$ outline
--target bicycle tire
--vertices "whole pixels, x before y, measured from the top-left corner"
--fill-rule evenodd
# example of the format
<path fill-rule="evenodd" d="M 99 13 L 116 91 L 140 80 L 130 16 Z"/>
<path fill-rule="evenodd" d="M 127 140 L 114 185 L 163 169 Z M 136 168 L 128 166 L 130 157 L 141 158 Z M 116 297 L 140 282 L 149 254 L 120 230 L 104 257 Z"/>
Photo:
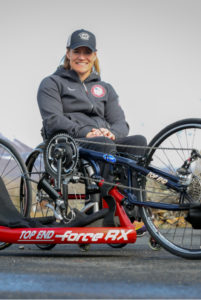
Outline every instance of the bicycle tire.
<path fill-rule="evenodd" d="M 0 175 L 2 179 L 7 190 L 11 200 L 17 209 L 23 216 L 28 217 L 30 212 L 31 202 L 31 187 L 25 164 L 19 153 L 17 151 L 11 144 L 8 140 L 0 139 Z M 0 250 L 4 249 L 12 244 L 0 241 Z"/>
<path fill-rule="evenodd" d="M 37 188 L 38 184 L 38 183 L 44 174 L 45 173 L 45 169 L 43 161 L 43 144 L 42 144 L 37 147 L 37 148 L 33 150 L 27 158 L 25 164 L 26 162 L 26 164 L 30 179 L 32 180 L 32 200 L 30 212 L 30 216 L 31 218 L 51 216 L 53 215 L 49 209 L 45 208 L 45 203 L 50 200 L 49 199 L 49 198 L 45 192 L 41 195 Z"/>
<path fill-rule="evenodd" d="M 49 250 L 53 249 L 56 245 L 57 244 L 36 244 L 37 247 L 42 250 Z"/>
<path fill-rule="evenodd" d="M 43 150 L 44 144 L 41 144 L 37 147 L 31 152 L 26 161 L 26 165 L 29 173 L 30 178 L 34 180 L 36 182 L 32 182 L 33 199 L 31 207 L 30 216 L 33 218 L 39 217 L 43 217 L 53 215 L 49 209 L 46 209 L 43 202 L 47 202 L 45 200 L 44 201 L 40 199 L 39 191 L 37 189 L 37 184 L 42 177 L 45 171 L 45 169 L 43 161 Z M 56 244 L 36 244 L 37 247 L 42 250 L 50 250 L 56 246 Z M 43 193 L 43 194 L 44 200 L 45 199 L 45 193 Z M 46 200 L 49 199 L 46 195 Z"/>
<path fill-rule="evenodd" d="M 173 254 L 184 258 L 195 259 L 201 259 L 201 242 L 200 238 L 201 234 L 201 230 L 193 229 L 190 223 L 185 220 L 184 212 L 166 212 L 150 208 L 148 209 L 141 207 L 141 215 L 147 229 L 152 237 L 165 249 Z M 192 118 L 178 121 L 169 125 L 159 132 L 151 141 L 148 146 L 153 148 L 147 150 L 147 166 L 152 165 L 165 171 L 174 174 L 182 164 L 182 160 L 185 161 L 190 154 L 190 150 L 169 150 L 165 150 L 166 148 L 183 149 L 189 149 L 193 148 L 201 150 L 201 119 L 196 119 Z M 153 201 L 164 201 L 168 199 L 168 202 L 173 201 L 177 203 L 180 195 L 167 189 L 166 185 L 159 184 L 154 181 L 154 186 L 150 191 L 150 187 L 153 183 L 146 179 L 146 199 Z M 201 174 L 199 168 L 200 165 L 200 158 L 191 170 L 193 178 L 188 188 L 188 192 L 197 204 L 201 202 Z M 143 201 L 143 196 L 141 192 L 140 201 Z M 159 192 L 163 192 L 163 195 L 158 196 Z M 160 147 L 164 149 L 155 149 Z"/>
<path fill-rule="evenodd" d="M 38 191 L 38 183 L 42 177 L 46 173 L 47 175 L 47 170 L 44 161 L 44 144 L 42 143 L 32 151 L 26 161 L 27 168 L 29 173 L 30 179 L 33 179 L 32 186 L 33 193 L 32 194 L 32 200 L 31 210 L 30 214 L 32 218 L 55 216 L 52 210 L 48 208 L 45 204 L 50 203 L 54 207 L 54 203 L 44 191 Z M 68 187 L 69 188 L 69 192 L 75 196 L 74 200 L 68 199 L 71 207 L 76 208 L 80 210 L 84 209 L 85 205 L 84 200 L 80 199 L 80 194 L 76 189 L 76 183 L 74 184 L 70 183 Z M 43 250 L 49 250 L 53 248 L 56 244 L 36 244 L 37 247 Z M 86 186 L 84 179 L 83 182 L 79 182 L 80 187 L 82 191 L 84 186 Z M 89 196 L 95 201 L 96 193 Z M 54 178 L 49 175 L 52 179 L 54 182 Z M 80 193 L 85 193 L 85 190 Z M 76 196 L 77 192 L 77 198 Z M 88 211 L 85 212 L 88 213 Z"/>

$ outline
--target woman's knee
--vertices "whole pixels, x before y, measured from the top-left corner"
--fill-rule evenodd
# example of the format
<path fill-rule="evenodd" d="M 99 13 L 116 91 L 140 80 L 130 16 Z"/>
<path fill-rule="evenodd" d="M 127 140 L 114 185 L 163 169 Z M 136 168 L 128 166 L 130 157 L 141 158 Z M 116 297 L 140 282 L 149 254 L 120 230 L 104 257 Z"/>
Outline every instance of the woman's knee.
<path fill-rule="evenodd" d="M 133 136 L 133 145 L 140 146 L 138 147 L 140 148 L 136 147 L 135 151 L 134 151 L 136 155 L 142 155 L 142 157 L 145 153 L 147 144 L 147 139 L 142 135 L 137 135 Z"/>
<path fill-rule="evenodd" d="M 147 139 L 142 135 L 134 135 L 136 136 L 132 136 L 134 137 L 134 142 L 137 144 L 135 145 L 143 146 L 147 146 Z"/>
<path fill-rule="evenodd" d="M 124 145 L 124 151 L 128 152 L 129 153 L 142 156 L 145 152 L 147 144 L 147 142 L 146 138 L 142 135 L 132 135 L 134 136 L 130 136 L 120 139 L 119 140 L 120 144 Z M 127 145 L 130 146 L 134 146 L 132 147 L 127 147 Z"/>

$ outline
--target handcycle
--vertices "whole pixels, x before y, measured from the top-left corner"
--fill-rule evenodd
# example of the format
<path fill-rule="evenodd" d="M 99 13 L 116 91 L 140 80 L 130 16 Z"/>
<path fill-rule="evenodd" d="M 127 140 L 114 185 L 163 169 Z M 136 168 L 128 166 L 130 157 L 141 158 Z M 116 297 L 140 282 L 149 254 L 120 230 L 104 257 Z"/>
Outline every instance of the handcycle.
<path fill-rule="evenodd" d="M 200 152 L 201 146 L 201 119 L 186 119 L 171 124 L 158 133 L 148 145 L 145 157 L 127 157 L 120 155 L 112 155 L 83 148 L 78 146 L 77 142 L 65 133 L 58 133 L 46 142 L 38 146 L 29 156 L 26 162 L 29 178 L 32 185 L 32 204 L 27 206 L 24 214 L 28 213 L 32 218 L 23 218 L 24 226 L 20 223 L 20 217 L 14 225 L 15 229 L 5 225 L 0 227 L 0 241 L 7 243 L 34 243 L 45 249 L 49 249 L 58 243 L 75 243 L 83 245 L 94 243 L 103 243 L 120 246 L 136 242 L 136 232 L 125 211 L 132 210 L 135 206 L 139 206 L 143 222 L 154 241 L 173 254 L 186 258 L 201 259 L 201 208 L 200 204 L 201 192 L 201 156 Z M 123 170 L 126 172 L 127 184 L 123 186 L 118 183 L 106 182 L 101 176 L 99 162 L 108 163 L 111 167 L 111 171 L 118 176 Z M 74 189 L 77 184 L 84 185 L 85 191 L 76 193 Z M 132 176 L 134 172 L 137 180 L 137 187 L 132 187 Z M 112 186 L 106 196 L 104 191 L 107 184 Z M 69 201 L 80 205 L 76 210 Z M 20 190 L 24 190 L 24 182 L 22 181 Z M 100 199 L 103 201 L 101 210 L 99 203 Z M 21 224 L 23 228 L 15 227 Z M 24 173 L 22 177 L 26 177 L 27 173 Z M 87 214 L 90 209 L 94 210 Z"/>

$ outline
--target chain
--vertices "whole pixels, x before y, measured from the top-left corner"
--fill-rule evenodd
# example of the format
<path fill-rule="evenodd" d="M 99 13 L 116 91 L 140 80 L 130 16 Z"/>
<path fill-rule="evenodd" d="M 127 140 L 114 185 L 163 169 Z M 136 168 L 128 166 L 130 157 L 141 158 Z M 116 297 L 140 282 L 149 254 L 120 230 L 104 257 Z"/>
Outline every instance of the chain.
<path fill-rule="evenodd" d="M 158 147 L 148 146 L 130 145 L 120 144 L 114 143 L 115 146 L 125 148 L 125 147 L 128 148 L 142 149 L 159 150 L 167 150 L 184 151 L 192 151 L 196 149 L 192 148 L 186 148 L 166 147 Z M 113 144 L 105 142 L 91 141 L 84 139 L 78 139 L 76 138 L 75 140 L 80 143 L 90 144 L 101 145 L 111 146 Z"/>
<path fill-rule="evenodd" d="M 133 191 L 144 192 L 148 193 L 155 194 L 163 196 L 166 195 L 167 197 L 171 197 L 169 196 L 174 195 L 175 197 L 175 193 L 169 194 L 168 195 L 165 193 L 161 193 L 148 190 L 141 188 L 137 188 L 128 186 L 121 184 L 117 183 L 119 184 L 109 182 L 104 180 L 104 184 L 105 184 L 112 187 L 117 187 L 123 189 L 129 189 L 129 191 Z M 101 180 L 92 178 L 91 177 L 83 176 L 81 175 L 80 177 L 81 179 L 90 180 L 94 182 L 99 183 L 101 182 Z"/>

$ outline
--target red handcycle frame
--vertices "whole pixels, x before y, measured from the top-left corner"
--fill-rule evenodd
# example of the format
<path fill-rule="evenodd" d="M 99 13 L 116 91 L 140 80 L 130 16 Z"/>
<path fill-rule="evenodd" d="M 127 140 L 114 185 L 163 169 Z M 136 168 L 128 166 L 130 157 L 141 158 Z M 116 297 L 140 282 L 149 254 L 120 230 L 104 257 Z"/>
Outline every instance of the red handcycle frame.
<path fill-rule="evenodd" d="M 118 191 L 117 187 L 113 187 L 109 192 L 109 195 L 115 199 L 116 205 L 116 211 L 115 215 L 119 217 L 120 227 L 52 227 L 30 228 L 11 228 L 0 226 L 0 242 L 23 244 L 120 244 L 135 243 L 137 236 L 134 226 L 131 222 L 126 214 L 124 209 L 122 205 L 122 201 L 125 197 Z"/>

